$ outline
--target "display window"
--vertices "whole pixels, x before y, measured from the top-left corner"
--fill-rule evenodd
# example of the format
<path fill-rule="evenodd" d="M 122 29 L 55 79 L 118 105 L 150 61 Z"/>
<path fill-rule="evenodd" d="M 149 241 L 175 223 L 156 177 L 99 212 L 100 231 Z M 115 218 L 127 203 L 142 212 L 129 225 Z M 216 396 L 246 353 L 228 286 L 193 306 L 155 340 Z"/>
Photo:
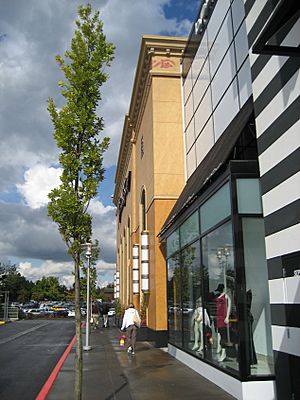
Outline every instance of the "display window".
<path fill-rule="evenodd" d="M 199 240 L 184 249 L 181 254 L 182 288 L 182 304 L 183 308 L 182 312 L 183 318 L 183 348 L 189 351 L 195 351 L 197 356 L 202 356 L 203 352 L 203 335 L 202 331 L 203 326 L 202 321 L 202 291 L 200 261 L 200 251 Z"/>
<path fill-rule="evenodd" d="M 169 339 L 172 344 L 182 347 L 182 315 L 181 286 L 181 278 L 180 257 L 180 253 L 178 252 L 168 259 L 168 317 Z"/>
<path fill-rule="evenodd" d="M 272 346 L 271 327 L 271 319 L 269 303 L 269 296 L 266 261 L 264 241 L 264 221 L 260 218 L 243 218 L 242 221 L 244 252 L 245 265 L 246 293 L 246 357 L 247 374 L 251 376 L 274 374 L 274 366 Z"/>
<path fill-rule="evenodd" d="M 231 221 L 217 228 L 202 238 L 202 262 L 204 286 L 204 311 L 209 315 L 212 338 L 212 346 L 205 356 L 208 360 L 225 368 L 238 370 L 238 331 L 235 290 L 236 292 L 233 250 L 232 227 Z"/>
<path fill-rule="evenodd" d="M 246 178 L 244 174 L 242 179 L 236 176 L 223 180 L 209 196 L 204 193 L 202 203 L 200 197 L 198 208 L 181 223 L 167 238 L 168 304 L 169 342 L 207 363 L 243 380 L 259 379 L 263 376 L 272 378 L 274 372 L 272 348 L 271 323 L 263 223 L 259 182 L 256 178 Z"/>

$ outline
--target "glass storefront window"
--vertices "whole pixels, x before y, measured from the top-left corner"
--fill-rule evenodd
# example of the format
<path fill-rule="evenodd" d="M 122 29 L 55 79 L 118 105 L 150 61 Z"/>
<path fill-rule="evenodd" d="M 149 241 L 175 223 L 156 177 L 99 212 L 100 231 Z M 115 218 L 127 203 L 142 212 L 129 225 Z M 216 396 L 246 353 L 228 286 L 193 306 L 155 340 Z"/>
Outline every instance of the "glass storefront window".
<path fill-rule="evenodd" d="M 170 343 L 199 358 L 245 380 L 252 377 L 270 376 L 274 374 L 269 296 L 264 237 L 264 223 L 262 217 L 252 216 L 240 216 L 241 229 L 233 233 L 232 220 L 222 223 L 231 213 L 230 186 L 229 182 L 224 185 L 183 222 L 181 226 L 167 238 L 168 257 L 167 261 L 168 275 L 168 307 L 169 339 Z M 261 203 L 258 179 L 237 179 L 238 212 L 244 214 L 256 214 L 261 212 Z M 235 250 L 239 256 L 238 277 L 243 280 L 236 288 Z M 234 236 L 237 243 L 243 243 L 243 248 L 233 248 Z M 201 233 L 199 231 L 199 215 L 200 219 Z M 238 311 L 242 317 L 238 320 Z"/>
<path fill-rule="evenodd" d="M 237 187 L 238 209 L 238 213 L 249 214 L 261 214 L 262 212 L 261 196 L 260 189 L 259 179 L 237 179 Z"/>
<path fill-rule="evenodd" d="M 168 311 L 169 338 L 169 342 L 177 346 L 182 346 L 182 318 L 181 289 L 181 281 L 180 258 L 180 252 L 172 256 L 174 257 L 169 258 L 167 266 L 168 270 Z"/>
<path fill-rule="evenodd" d="M 201 231 L 202 233 L 206 231 L 213 226 L 227 217 L 231 214 L 230 191 L 229 183 L 227 183 L 222 187 L 212 196 L 200 207 L 201 227 Z"/>
<path fill-rule="evenodd" d="M 243 218 L 242 222 L 243 230 L 244 256 L 245 264 L 246 286 L 247 343 L 247 356 L 246 354 L 248 375 L 268 375 L 274 373 L 272 342 L 268 282 L 264 238 L 264 223 L 262 218 Z"/>
<path fill-rule="evenodd" d="M 233 248 L 232 229 L 231 221 L 223 225 L 205 236 L 202 240 L 203 273 L 204 287 L 204 310 L 206 310 L 210 319 L 212 342 L 211 348 L 207 348 L 205 354 L 205 358 L 225 369 L 235 371 L 239 369 L 238 360 L 238 340 L 236 302 L 234 262 Z"/>
<path fill-rule="evenodd" d="M 198 240 L 197 242 L 185 248 L 181 254 L 181 265 L 182 287 L 183 324 L 183 347 L 189 351 L 194 351 L 197 356 L 201 356 L 203 353 L 202 336 L 202 322 L 201 315 L 202 311 L 201 282 L 200 257 L 200 244 Z"/>
<path fill-rule="evenodd" d="M 180 230 L 180 235 L 181 247 L 182 247 L 189 243 L 199 236 L 199 220 L 198 211 L 197 211 L 193 214 L 181 225 Z"/>
<path fill-rule="evenodd" d="M 167 239 L 167 257 L 168 257 L 174 253 L 179 250 L 180 245 L 179 240 L 179 230 L 175 230 Z"/>

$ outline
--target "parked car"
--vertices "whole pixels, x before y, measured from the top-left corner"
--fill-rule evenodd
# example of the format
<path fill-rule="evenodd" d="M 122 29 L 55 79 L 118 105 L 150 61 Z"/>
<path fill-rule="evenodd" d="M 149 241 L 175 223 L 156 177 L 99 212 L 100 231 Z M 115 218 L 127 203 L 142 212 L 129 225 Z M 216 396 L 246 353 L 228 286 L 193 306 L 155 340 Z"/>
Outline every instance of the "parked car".
<path fill-rule="evenodd" d="M 116 312 L 115 314 L 115 308 L 110 308 L 108 312 L 108 316 L 115 316 Z"/>
<path fill-rule="evenodd" d="M 56 317 L 68 317 L 68 312 L 70 312 L 66 309 L 60 309 L 56 310 L 53 310 L 53 316 Z"/>
<path fill-rule="evenodd" d="M 68 311 L 68 317 L 75 317 L 75 310 L 72 309 Z"/>
<path fill-rule="evenodd" d="M 34 308 L 32 309 L 28 309 L 26 314 L 29 316 L 43 316 L 44 314 L 42 310 L 38 308 Z"/>

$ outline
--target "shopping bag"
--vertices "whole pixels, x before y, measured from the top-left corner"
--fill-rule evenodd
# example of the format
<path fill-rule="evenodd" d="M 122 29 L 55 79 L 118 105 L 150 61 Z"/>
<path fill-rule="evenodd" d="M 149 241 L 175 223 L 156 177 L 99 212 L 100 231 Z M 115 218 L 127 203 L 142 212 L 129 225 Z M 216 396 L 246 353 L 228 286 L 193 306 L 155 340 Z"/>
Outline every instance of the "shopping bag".
<path fill-rule="evenodd" d="M 124 347 L 125 343 L 125 335 L 121 335 L 119 340 L 120 346 L 120 347 Z"/>

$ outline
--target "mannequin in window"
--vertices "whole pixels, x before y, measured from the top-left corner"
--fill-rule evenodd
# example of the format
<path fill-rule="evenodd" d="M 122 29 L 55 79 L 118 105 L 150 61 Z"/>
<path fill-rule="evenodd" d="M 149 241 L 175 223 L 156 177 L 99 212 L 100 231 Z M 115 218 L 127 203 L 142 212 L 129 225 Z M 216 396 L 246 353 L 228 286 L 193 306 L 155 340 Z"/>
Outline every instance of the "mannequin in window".
<path fill-rule="evenodd" d="M 200 297 L 196 302 L 196 308 L 193 314 L 191 323 L 192 323 L 194 330 L 194 345 L 192 349 L 193 350 L 197 350 L 198 352 L 202 352 L 203 350 L 203 314 L 202 301 Z M 207 312 L 205 308 L 204 311 L 204 324 L 209 327 L 210 327 L 210 320 Z"/>
<path fill-rule="evenodd" d="M 256 365 L 257 363 L 256 351 L 255 350 L 253 338 L 253 331 L 252 327 L 254 319 L 252 314 L 251 312 L 252 296 L 252 292 L 250 288 L 246 293 L 247 317 L 248 325 L 249 345 L 249 359 L 250 365 Z"/>
<path fill-rule="evenodd" d="M 222 286 L 222 291 L 219 296 L 215 297 L 216 309 L 216 326 L 218 334 L 217 349 L 217 353 L 219 353 L 218 361 L 220 362 L 225 360 L 226 356 L 226 351 L 225 346 L 227 339 L 227 329 L 229 322 L 229 317 L 231 310 L 231 304 L 232 306 L 231 298 L 227 290 L 223 285 L 219 285 L 218 288 Z"/>

